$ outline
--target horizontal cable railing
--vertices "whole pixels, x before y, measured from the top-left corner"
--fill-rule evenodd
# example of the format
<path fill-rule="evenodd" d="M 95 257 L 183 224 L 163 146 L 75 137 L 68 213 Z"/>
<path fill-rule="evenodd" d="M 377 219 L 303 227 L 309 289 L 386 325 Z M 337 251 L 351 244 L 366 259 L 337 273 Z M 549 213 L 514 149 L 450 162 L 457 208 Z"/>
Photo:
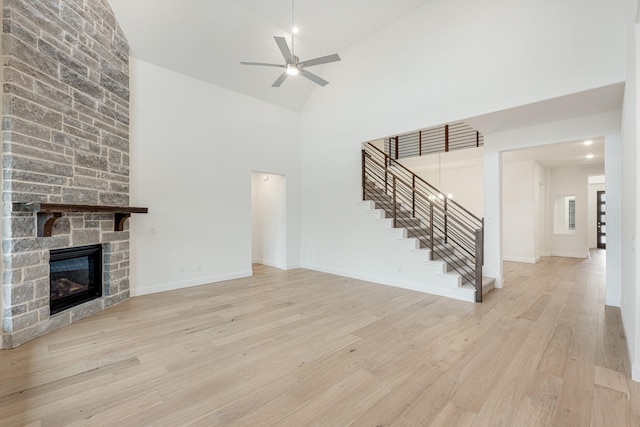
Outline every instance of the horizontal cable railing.
<path fill-rule="evenodd" d="M 458 122 L 450 124 L 386 138 L 384 151 L 393 159 L 400 159 L 456 150 L 483 146 L 484 142 L 482 134 L 472 128 L 464 122 Z"/>
<path fill-rule="evenodd" d="M 372 144 L 367 142 L 362 149 L 362 176 L 363 200 L 373 200 L 393 218 L 394 226 L 406 228 L 409 235 L 419 240 L 421 247 L 429 248 L 431 256 L 441 258 L 462 277 L 463 281 L 476 287 L 476 301 L 482 302 L 483 221 L 456 202 L 445 197 L 443 193 L 409 170 Z"/>

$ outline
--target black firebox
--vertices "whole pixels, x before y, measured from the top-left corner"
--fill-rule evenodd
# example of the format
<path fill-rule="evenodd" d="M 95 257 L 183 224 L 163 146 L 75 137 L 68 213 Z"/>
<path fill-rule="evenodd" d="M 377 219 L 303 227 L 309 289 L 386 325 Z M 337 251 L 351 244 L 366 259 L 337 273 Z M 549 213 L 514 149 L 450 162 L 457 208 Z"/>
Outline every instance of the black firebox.
<path fill-rule="evenodd" d="M 102 296 L 102 245 L 97 245 L 54 250 L 50 251 L 50 313 L 54 314 Z"/>

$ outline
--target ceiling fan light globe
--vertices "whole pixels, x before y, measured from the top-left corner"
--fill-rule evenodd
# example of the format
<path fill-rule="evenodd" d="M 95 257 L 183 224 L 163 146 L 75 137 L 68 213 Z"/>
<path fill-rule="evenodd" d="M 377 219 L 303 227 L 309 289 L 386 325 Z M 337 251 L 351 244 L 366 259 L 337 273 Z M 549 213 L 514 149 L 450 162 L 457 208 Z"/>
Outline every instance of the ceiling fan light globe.
<path fill-rule="evenodd" d="M 294 65 L 291 64 L 287 65 L 286 73 L 290 75 L 295 75 L 299 74 L 299 69 Z"/>

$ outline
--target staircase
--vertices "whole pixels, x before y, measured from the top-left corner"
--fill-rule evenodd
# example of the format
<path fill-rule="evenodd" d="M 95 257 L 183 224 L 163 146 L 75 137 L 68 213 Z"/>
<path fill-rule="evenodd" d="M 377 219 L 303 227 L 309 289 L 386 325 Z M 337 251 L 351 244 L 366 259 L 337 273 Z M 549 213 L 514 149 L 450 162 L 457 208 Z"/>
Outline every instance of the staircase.
<path fill-rule="evenodd" d="M 372 208 L 382 211 L 380 216 L 391 219 L 391 227 L 403 230 L 402 237 L 416 241 L 416 249 L 425 255 L 425 261 L 442 265 L 442 275 L 454 276 L 455 280 L 443 281 L 457 287 L 472 289 L 475 294 L 475 302 L 482 302 L 482 296 L 494 287 L 495 279 L 482 276 L 483 220 L 472 214 L 458 204 L 444 197 L 441 192 L 417 176 L 370 143 L 363 146 L 362 157 L 362 200 L 373 202 Z"/>

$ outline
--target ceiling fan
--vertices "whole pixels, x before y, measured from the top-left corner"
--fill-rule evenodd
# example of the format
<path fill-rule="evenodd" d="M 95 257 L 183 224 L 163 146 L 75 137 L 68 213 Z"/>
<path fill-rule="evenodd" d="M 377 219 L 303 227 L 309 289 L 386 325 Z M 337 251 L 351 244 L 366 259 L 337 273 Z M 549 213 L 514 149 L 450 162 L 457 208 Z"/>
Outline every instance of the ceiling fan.
<path fill-rule="evenodd" d="M 294 35 L 297 31 L 294 22 L 294 6 L 292 1 L 292 23 L 291 46 L 291 51 L 284 37 L 274 36 L 277 45 L 285 60 L 285 64 L 279 64 L 255 62 L 250 62 L 242 61 L 241 65 L 249 65 L 284 68 L 284 71 L 273 84 L 272 87 L 280 87 L 289 75 L 295 75 L 299 74 L 308 79 L 324 87 L 330 82 L 305 69 L 309 67 L 337 61 L 341 60 L 338 54 L 334 54 L 320 57 L 308 60 L 300 61 L 298 57 L 294 55 Z"/>

